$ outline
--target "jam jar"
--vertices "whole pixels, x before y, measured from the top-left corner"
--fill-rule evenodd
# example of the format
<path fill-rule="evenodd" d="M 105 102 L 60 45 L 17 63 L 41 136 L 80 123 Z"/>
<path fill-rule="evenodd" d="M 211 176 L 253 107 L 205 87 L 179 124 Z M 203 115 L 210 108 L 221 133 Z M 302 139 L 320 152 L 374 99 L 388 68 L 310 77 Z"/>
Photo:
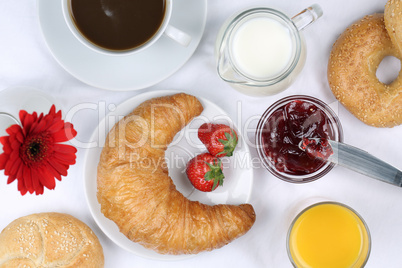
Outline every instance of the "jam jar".
<path fill-rule="evenodd" d="M 340 122 L 334 111 L 326 104 L 320 100 L 313 97 L 302 95 L 294 95 L 282 99 L 276 102 L 267 109 L 259 121 L 256 132 L 256 145 L 259 156 L 264 166 L 274 175 L 279 178 L 289 182 L 300 183 L 312 181 L 317 179 L 328 173 L 334 166 L 334 164 L 323 159 L 312 157 L 303 150 L 299 146 L 304 139 L 314 138 L 336 140 L 335 141 L 343 142 L 343 134 Z"/>

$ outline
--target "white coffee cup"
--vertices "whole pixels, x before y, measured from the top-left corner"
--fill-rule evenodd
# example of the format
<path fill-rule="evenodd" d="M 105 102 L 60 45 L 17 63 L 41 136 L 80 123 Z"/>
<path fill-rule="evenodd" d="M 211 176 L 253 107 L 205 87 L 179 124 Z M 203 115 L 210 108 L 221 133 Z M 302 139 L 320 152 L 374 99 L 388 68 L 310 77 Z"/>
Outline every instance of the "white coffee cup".
<path fill-rule="evenodd" d="M 134 48 L 127 50 L 117 51 L 119 50 L 110 50 L 99 46 L 89 41 L 77 28 L 70 13 L 70 0 L 62 0 L 62 10 L 64 18 L 68 27 L 74 36 L 83 44 L 89 48 L 97 52 L 108 55 L 126 55 L 136 53 L 141 51 L 149 47 L 157 41 L 160 37 L 164 35 L 168 37 L 182 46 L 185 47 L 189 45 L 192 39 L 190 35 L 184 32 L 169 24 L 172 12 L 172 4 L 174 0 L 166 0 L 165 10 L 165 14 L 161 25 L 156 33 L 148 40 L 143 44 Z"/>

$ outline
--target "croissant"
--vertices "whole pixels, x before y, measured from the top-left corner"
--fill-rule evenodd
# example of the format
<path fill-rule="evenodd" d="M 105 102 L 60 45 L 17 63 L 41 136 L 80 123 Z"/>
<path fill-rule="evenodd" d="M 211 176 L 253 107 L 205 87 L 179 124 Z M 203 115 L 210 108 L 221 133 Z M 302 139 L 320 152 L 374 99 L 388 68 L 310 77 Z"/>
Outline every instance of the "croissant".
<path fill-rule="evenodd" d="M 180 193 L 169 176 L 164 157 L 165 151 L 177 133 L 195 117 L 201 114 L 203 108 L 200 102 L 193 96 L 182 93 L 174 95 L 156 98 L 143 102 L 128 115 L 118 122 L 108 134 L 98 165 L 97 186 L 97 197 L 104 215 L 116 223 L 122 233 L 131 240 L 157 252 L 161 254 L 194 254 L 204 251 L 209 251 L 223 246 L 246 233 L 252 226 L 255 220 L 254 208 L 249 204 L 233 205 L 220 204 L 212 206 L 189 200 Z"/>

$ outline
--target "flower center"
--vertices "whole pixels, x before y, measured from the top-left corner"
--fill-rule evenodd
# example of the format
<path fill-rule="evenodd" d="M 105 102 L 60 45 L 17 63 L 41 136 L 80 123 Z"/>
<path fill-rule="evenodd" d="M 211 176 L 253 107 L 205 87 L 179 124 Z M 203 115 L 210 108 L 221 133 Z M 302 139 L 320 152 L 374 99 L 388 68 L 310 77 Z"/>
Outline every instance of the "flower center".
<path fill-rule="evenodd" d="M 52 142 L 51 134 L 50 136 L 47 132 L 43 132 L 36 135 L 30 136 L 24 142 L 21 147 L 20 154 L 25 163 L 28 164 L 40 163 L 43 159 L 47 158 L 50 152 L 49 148 L 50 149 Z"/>
<path fill-rule="evenodd" d="M 41 141 L 35 142 L 37 141 L 33 142 L 32 143 L 28 149 L 29 153 L 29 157 L 30 155 L 32 158 L 36 158 L 34 157 L 39 154 L 44 150 L 41 150 L 43 147 L 41 143 Z"/>

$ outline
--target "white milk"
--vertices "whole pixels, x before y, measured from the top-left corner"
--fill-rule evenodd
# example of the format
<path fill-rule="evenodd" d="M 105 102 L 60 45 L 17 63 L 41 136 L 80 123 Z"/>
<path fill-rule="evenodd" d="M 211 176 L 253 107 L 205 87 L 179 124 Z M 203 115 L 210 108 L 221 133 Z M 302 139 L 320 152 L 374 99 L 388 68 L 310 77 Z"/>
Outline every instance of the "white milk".
<path fill-rule="evenodd" d="M 288 28 L 287 28 L 277 21 L 268 17 L 256 17 L 245 21 L 235 32 L 231 44 L 231 52 L 234 63 L 239 70 L 250 77 L 258 79 L 265 79 L 272 78 L 280 74 L 288 65 L 292 57 L 292 42 L 291 35 Z"/>

